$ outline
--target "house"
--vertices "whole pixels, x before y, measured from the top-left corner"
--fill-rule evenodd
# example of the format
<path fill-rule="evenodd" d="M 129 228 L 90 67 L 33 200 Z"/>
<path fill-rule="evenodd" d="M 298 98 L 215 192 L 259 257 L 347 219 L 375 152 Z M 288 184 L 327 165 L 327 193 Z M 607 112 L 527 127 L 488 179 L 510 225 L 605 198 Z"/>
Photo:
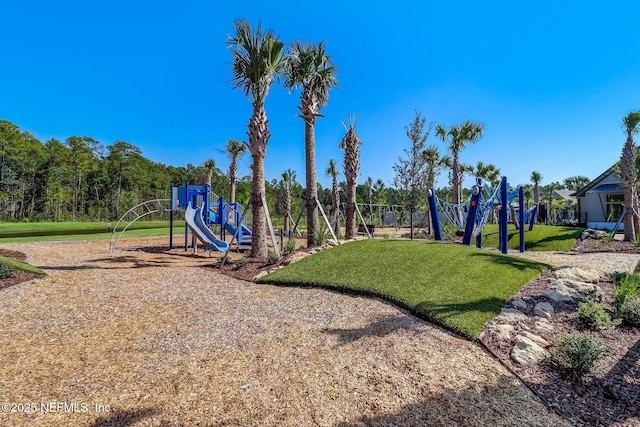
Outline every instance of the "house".
<path fill-rule="evenodd" d="M 578 201 L 579 222 L 586 225 L 588 228 L 612 230 L 620 217 L 623 209 L 623 193 L 620 180 L 616 174 L 613 166 L 591 181 L 587 186 L 574 193 Z M 623 229 L 622 224 L 619 229 Z"/>

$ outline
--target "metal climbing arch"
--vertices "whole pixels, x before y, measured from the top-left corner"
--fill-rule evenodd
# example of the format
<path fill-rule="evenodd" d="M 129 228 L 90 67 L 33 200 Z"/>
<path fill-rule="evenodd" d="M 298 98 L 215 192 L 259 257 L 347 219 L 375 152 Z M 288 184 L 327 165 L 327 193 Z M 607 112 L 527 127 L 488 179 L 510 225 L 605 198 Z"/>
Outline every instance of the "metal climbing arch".
<path fill-rule="evenodd" d="M 155 199 L 140 203 L 130 209 L 125 213 L 121 217 L 113 228 L 110 241 L 110 251 L 113 253 L 121 236 L 129 227 L 131 225 L 139 219 L 154 213 L 162 213 L 171 211 L 171 199 Z"/>

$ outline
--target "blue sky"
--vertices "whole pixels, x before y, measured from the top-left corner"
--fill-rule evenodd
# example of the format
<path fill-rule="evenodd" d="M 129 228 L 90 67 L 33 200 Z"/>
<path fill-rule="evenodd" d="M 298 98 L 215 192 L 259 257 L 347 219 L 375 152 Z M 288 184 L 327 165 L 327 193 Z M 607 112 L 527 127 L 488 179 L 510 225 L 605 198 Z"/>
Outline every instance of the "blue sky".
<path fill-rule="evenodd" d="M 0 34 L 3 44 L 0 66 L 0 119 L 9 120 L 43 140 L 80 135 L 94 137 L 106 146 L 120 139 L 142 148 L 143 155 L 154 161 L 180 166 L 200 163 L 212 156 L 223 170 L 229 162 L 221 152 L 228 138 L 245 139 L 252 103 L 231 86 L 231 55 L 224 44 L 235 19 L 243 17 L 273 30 L 284 41 L 324 41 L 338 69 L 339 88 L 333 89 L 316 127 L 318 178 L 325 187 L 331 183 L 323 174 L 330 158 L 343 162 L 338 144 L 345 132 L 340 119 L 351 113 L 359 115 L 358 132 L 362 140 L 360 183 L 368 176 L 392 184 L 394 162 L 410 144 L 404 129 L 419 109 L 427 119 L 448 126 L 469 119 L 485 123 L 485 138 L 461 152 L 463 163 L 495 163 L 514 185 L 528 182 L 533 169 L 543 173 L 543 184 L 580 174 L 593 179 L 618 159 L 624 140 L 620 119 L 632 110 L 640 110 L 640 1 L 609 2 L 583 1 L 540 1 L 536 2 L 422 1 L 282 2 L 152 1 L 5 1 Z M 296 117 L 299 93 L 290 94 L 281 86 L 273 85 L 266 107 L 272 133 L 265 164 L 267 179 L 279 178 L 285 169 L 296 169 L 299 182 L 304 180 L 303 122 Z M 249 173 L 249 155 L 241 165 L 241 173 Z M 445 150 L 445 145 L 433 136 L 428 140 Z"/>

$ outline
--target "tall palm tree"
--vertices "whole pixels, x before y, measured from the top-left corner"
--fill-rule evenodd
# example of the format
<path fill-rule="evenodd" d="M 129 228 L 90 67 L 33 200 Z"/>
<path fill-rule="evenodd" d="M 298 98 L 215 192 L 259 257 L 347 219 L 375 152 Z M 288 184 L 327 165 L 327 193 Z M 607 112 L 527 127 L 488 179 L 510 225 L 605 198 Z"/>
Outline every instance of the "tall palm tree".
<path fill-rule="evenodd" d="M 345 238 L 349 239 L 353 237 L 355 233 L 356 217 L 355 219 L 356 207 L 356 188 L 359 170 L 359 159 L 360 155 L 359 148 L 362 142 L 356 133 L 356 129 L 357 119 L 350 115 L 348 125 L 343 118 L 342 123 L 347 132 L 341 141 L 339 147 L 344 150 L 344 174 L 347 182 L 346 201 L 346 223 Z"/>
<path fill-rule="evenodd" d="M 337 85 L 337 80 L 335 76 L 336 68 L 332 63 L 330 57 L 326 54 L 324 43 L 320 42 L 316 45 L 303 42 L 293 42 L 285 63 L 285 70 L 286 74 L 285 85 L 291 92 L 298 87 L 302 88 L 300 99 L 300 117 L 304 120 L 305 126 L 306 193 L 307 221 L 307 246 L 313 246 L 317 245 L 317 235 L 319 228 L 317 200 L 317 180 L 315 146 L 315 123 L 317 118 L 322 116 L 318 111 L 327 104 L 330 88 Z"/>
<path fill-rule="evenodd" d="M 531 172 L 530 180 L 532 181 L 533 185 L 533 189 L 534 205 L 538 205 L 540 202 L 541 197 L 540 194 L 540 182 L 542 181 L 543 177 L 541 173 L 536 171 Z"/>
<path fill-rule="evenodd" d="M 459 125 L 452 125 L 448 131 L 443 125 L 436 125 L 436 134 L 445 142 L 449 141 L 449 150 L 452 156 L 451 169 L 451 183 L 453 191 L 452 199 L 452 203 L 459 204 L 462 202 L 462 189 L 463 171 L 460 162 L 459 155 L 460 151 L 465 147 L 467 143 L 475 143 L 482 138 L 484 131 L 484 124 L 479 122 L 475 122 L 468 120 Z"/>
<path fill-rule="evenodd" d="M 634 222 L 634 208 L 635 186 L 637 177 L 636 160 L 636 147 L 634 139 L 634 135 L 640 131 L 640 111 L 636 112 L 632 112 L 623 118 L 623 129 L 626 134 L 626 140 L 623 147 L 619 164 L 623 190 L 625 214 L 623 219 L 624 223 L 624 241 L 635 241 L 636 234 L 636 230 Z"/>
<path fill-rule="evenodd" d="M 215 160 L 211 158 L 207 158 L 203 163 L 202 166 L 205 170 L 207 175 L 207 183 L 211 188 L 212 181 L 212 177 L 216 170 L 216 167 Z"/>
<path fill-rule="evenodd" d="M 290 228 L 290 218 L 292 206 L 291 199 L 291 184 L 295 182 L 296 176 L 296 171 L 288 169 L 282 173 L 282 183 L 284 190 L 285 195 L 284 208 L 284 233 L 288 236 Z"/>
<path fill-rule="evenodd" d="M 485 165 L 482 161 L 478 161 L 473 171 L 474 175 L 479 178 L 481 178 L 491 183 L 492 187 L 496 187 L 500 181 L 500 169 L 493 164 L 489 164 Z"/>
<path fill-rule="evenodd" d="M 536 218 L 539 214 L 540 207 L 539 206 L 541 197 L 540 194 L 540 182 L 542 181 L 543 177 L 540 172 L 534 171 L 531 174 L 530 179 L 533 184 L 533 189 L 534 205 L 537 209 Z M 537 221 L 537 217 L 535 220 Z"/>
<path fill-rule="evenodd" d="M 326 175 L 332 177 L 332 210 L 334 218 L 333 223 L 335 228 L 338 222 L 339 215 L 340 209 L 340 197 L 339 186 L 337 178 L 339 174 L 339 169 L 336 163 L 333 159 L 329 159 L 329 165 L 325 171 Z"/>
<path fill-rule="evenodd" d="M 233 138 L 229 139 L 225 147 L 225 153 L 229 156 L 230 160 L 229 170 L 230 186 L 230 202 L 233 203 L 235 202 L 236 184 L 237 179 L 238 167 L 237 163 L 240 158 L 246 154 L 246 150 L 247 146 L 242 142 Z"/>
<path fill-rule="evenodd" d="M 251 195 L 253 216 L 251 257 L 266 259 L 268 255 L 266 236 L 266 213 L 262 203 L 262 197 L 265 193 L 264 161 L 267 145 L 271 135 L 265 108 L 265 101 L 276 76 L 281 73 L 284 60 L 284 45 L 272 31 L 268 30 L 263 32 L 260 22 L 253 30 L 246 19 L 239 19 L 234 22 L 234 36 L 228 36 L 227 44 L 233 56 L 232 73 L 233 88 L 240 88 L 245 96 L 252 100 L 253 112 L 248 124 L 249 150 L 253 159 Z"/>
<path fill-rule="evenodd" d="M 422 154 L 426 164 L 426 184 L 427 188 L 434 188 L 436 179 L 442 170 L 446 167 L 451 167 L 451 158 L 448 156 L 441 156 L 438 147 L 435 145 L 429 145 Z"/>

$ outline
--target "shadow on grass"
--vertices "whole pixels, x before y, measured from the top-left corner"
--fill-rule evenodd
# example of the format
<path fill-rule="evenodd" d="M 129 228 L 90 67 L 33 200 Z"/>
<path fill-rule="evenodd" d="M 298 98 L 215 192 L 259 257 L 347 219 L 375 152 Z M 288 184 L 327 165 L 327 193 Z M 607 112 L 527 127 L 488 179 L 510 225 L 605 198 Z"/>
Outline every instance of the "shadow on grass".
<path fill-rule="evenodd" d="M 103 417 L 96 419 L 89 427 L 115 426 L 124 427 L 137 423 L 145 418 L 155 415 L 159 412 L 157 409 L 151 408 L 143 408 L 143 409 L 124 411 L 114 411 Z"/>
<path fill-rule="evenodd" d="M 409 330 L 415 324 L 409 316 L 386 316 L 381 319 L 371 324 L 361 328 L 347 329 L 324 329 L 323 332 L 337 336 L 341 345 L 343 345 L 354 342 L 365 337 L 383 337 L 401 329 Z"/>
<path fill-rule="evenodd" d="M 474 257 L 483 257 L 489 262 L 512 267 L 522 271 L 532 269 L 537 270 L 540 274 L 552 267 L 550 265 L 521 258 L 504 256 L 504 254 L 492 252 L 477 252 L 470 255 Z M 498 276 L 496 279 L 499 280 Z"/>
<path fill-rule="evenodd" d="M 472 311 L 496 315 L 500 313 L 506 302 L 506 299 L 494 297 L 490 297 L 458 304 L 456 303 L 441 303 L 423 302 L 415 306 L 417 310 L 438 318 L 443 320 Z"/>

